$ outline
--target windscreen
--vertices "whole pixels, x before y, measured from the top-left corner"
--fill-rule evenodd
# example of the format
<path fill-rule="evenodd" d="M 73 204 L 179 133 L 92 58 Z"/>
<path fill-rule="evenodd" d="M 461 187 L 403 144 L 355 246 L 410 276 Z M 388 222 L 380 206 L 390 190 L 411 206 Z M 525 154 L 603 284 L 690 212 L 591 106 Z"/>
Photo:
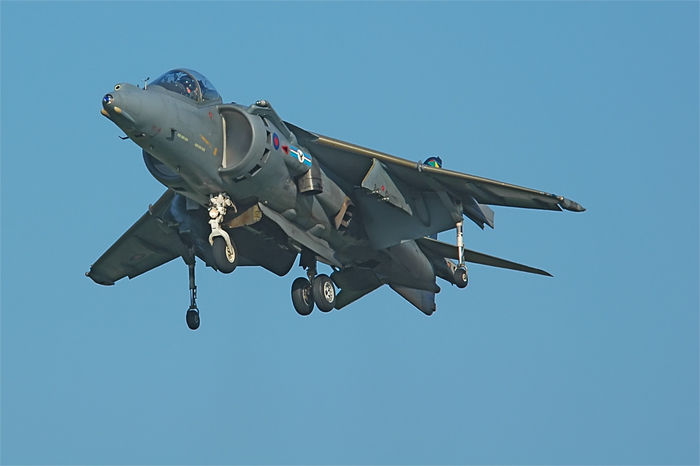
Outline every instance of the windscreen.
<path fill-rule="evenodd" d="M 220 95 L 206 77 L 195 71 L 182 69 L 176 69 L 168 72 L 156 79 L 151 85 L 156 85 L 189 98 L 197 102 L 203 102 L 216 100 L 220 99 Z"/>

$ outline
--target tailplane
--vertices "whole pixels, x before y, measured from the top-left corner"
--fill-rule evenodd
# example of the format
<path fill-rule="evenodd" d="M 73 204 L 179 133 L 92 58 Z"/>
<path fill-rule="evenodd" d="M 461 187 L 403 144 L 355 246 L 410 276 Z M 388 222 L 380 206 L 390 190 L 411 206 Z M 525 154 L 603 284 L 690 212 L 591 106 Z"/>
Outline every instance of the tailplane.
<path fill-rule="evenodd" d="M 457 259 L 459 254 L 457 246 L 435 240 L 428 238 L 422 238 L 415 241 L 431 262 L 437 275 L 449 282 L 454 283 L 453 273 L 456 267 L 450 259 Z M 519 271 L 534 274 L 542 275 L 551 277 L 552 275 L 546 271 L 514 262 L 499 258 L 474 251 L 468 249 L 464 249 L 463 260 L 466 262 Z"/>

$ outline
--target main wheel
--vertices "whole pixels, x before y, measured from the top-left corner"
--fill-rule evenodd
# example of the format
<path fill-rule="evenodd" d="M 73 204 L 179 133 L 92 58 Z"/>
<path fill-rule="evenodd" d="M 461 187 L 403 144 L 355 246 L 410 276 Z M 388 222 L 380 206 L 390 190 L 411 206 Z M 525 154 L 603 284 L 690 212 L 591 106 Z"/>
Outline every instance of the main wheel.
<path fill-rule="evenodd" d="M 324 312 L 328 312 L 334 309 L 336 297 L 335 287 L 332 281 L 328 276 L 322 274 L 315 276 L 312 287 L 313 291 L 313 299 L 320 310 Z"/>
<path fill-rule="evenodd" d="M 454 273 L 454 277 L 455 283 L 458 288 L 465 288 L 468 283 L 468 275 L 467 270 L 463 267 L 458 267 Z"/>
<path fill-rule="evenodd" d="M 199 314 L 196 310 L 191 309 L 187 311 L 186 315 L 186 319 L 188 327 L 192 330 L 195 330 L 199 328 L 200 323 L 200 319 Z"/>
<path fill-rule="evenodd" d="M 300 277 L 295 279 L 292 285 L 292 293 L 291 291 L 293 305 L 297 313 L 303 316 L 309 315 L 313 310 L 314 306 L 314 302 L 312 294 L 312 287 L 309 281 L 306 278 Z"/>
<path fill-rule="evenodd" d="M 237 265 L 237 252 L 234 244 L 231 240 L 231 248 L 228 247 L 224 238 L 220 236 L 214 238 L 213 248 L 212 246 L 213 257 L 218 270 L 223 273 L 227 274 L 233 272 Z"/>

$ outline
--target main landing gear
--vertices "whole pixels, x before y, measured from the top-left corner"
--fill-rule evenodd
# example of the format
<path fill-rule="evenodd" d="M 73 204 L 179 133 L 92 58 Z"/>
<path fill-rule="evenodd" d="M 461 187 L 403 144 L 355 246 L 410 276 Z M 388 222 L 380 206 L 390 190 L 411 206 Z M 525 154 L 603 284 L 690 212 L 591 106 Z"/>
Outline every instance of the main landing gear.
<path fill-rule="evenodd" d="M 468 283 L 468 272 L 464 260 L 464 252 L 463 229 L 463 222 L 461 221 L 456 224 L 457 232 L 458 262 L 457 267 L 454 272 L 454 279 L 455 285 L 459 288 L 465 288 Z"/>
<path fill-rule="evenodd" d="M 237 265 L 237 261 L 238 257 L 235 245 L 225 230 L 221 228 L 221 224 L 227 211 L 227 207 L 232 207 L 236 213 L 237 209 L 233 202 L 224 192 L 215 196 L 211 194 L 209 205 L 209 211 L 211 231 L 209 238 L 209 242 L 212 246 L 213 258 L 216 266 L 219 271 L 227 274 L 233 272 Z"/>
<path fill-rule="evenodd" d="M 300 277 L 294 280 L 291 292 L 293 305 L 297 313 L 303 316 L 311 314 L 315 305 L 323 312 L 329 312 L 335 307 L 336 295 L 335 286 L 331 278 L 323 274 L 316 275 L 317 270 L 315 258 L 308 256 L 306 252 L 302 252 L 302 256 L 300 262 L 301 266 L 307 269 L 307 274 L 308 278 Z"/>

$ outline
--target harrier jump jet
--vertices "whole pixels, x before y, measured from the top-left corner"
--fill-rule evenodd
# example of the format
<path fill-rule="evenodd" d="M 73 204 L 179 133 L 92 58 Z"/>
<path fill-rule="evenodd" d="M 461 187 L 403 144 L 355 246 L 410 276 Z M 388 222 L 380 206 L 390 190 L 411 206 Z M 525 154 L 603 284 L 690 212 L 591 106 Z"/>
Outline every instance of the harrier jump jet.
<path fill-rule="evenodd" d="M 301 315 L 309 315 L 315 306 L 324 312 L 344 307 L 385 284 L 428 316 L 435 312 L 436 277 L 464 289 L 468 280 L 466 262 L 549 276 L 545 271 L 466 249 L 463 243 L 463 222 L 465 217 L 482 228 L 494 226 L 494 214 L 489 205 L 580 212 L 586 210 L 577 203 L 560 196 L 444 169 L 438 157 L 418 163 L 307 131 L 282 120 L 265 99 L 250 105 L 224 104 L 218 92 L 204 76 L 189 69 L 176 69 L 141 87 L 122 82 L 102 98 L 102 114 L 118 126 L 141 149 L 147 170 L 168 189 L 85 273 L 98 284 L 111 285 L 124 277 L 132 278 L 181 256 L 190 269 L 190 306 L 185 315 L 188 327 L 198 329 L 200 317 L 196 302 L 195 258 L 226 275 L 240 266 L 260 266 L 281 277 L 287 274 L 297 260 L 307 276 L 294 279 L 291 292 L 294 309 Z M 456 246 L 435 240 L 437 233 L 456 228 Z M 330 276 L 316 272 L 319 261 L 334 269 Z"/>

